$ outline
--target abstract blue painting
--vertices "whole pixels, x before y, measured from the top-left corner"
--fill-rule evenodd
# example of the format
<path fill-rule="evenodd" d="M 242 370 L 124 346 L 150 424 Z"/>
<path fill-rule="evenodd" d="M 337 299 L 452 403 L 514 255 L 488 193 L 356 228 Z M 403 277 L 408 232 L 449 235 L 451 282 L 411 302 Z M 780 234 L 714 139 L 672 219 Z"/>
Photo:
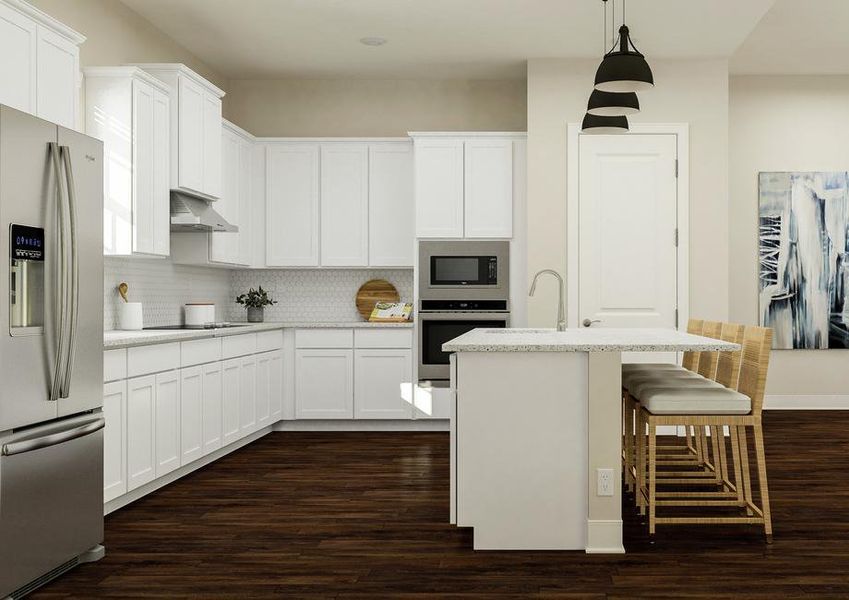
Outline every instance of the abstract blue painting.
<path fill-rule="evenodd" d="M 849 285 L 849 172 L 761 172 L 759 176 L 759 278 L 760 323 L 774 329 L 774 349 L 808 349 L 849 348 L 849 304 L 846 292 Z"/>

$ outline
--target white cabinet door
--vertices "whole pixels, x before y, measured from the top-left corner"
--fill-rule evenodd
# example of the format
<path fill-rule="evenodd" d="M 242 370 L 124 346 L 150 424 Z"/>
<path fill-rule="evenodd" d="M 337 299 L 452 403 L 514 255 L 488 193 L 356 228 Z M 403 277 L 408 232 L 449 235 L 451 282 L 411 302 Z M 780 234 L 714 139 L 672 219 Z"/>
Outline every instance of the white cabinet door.
<path fill-rule="evenodd" d="M 221 99 L 205 91 L 203 99 L 203 186 L 200 191 L 213 197 L 218 198 L 221 194 L 222 140 L 222 103 Z"/>
<path fill-rule="evenodd" d="M 202 192 L 204 185 L 204 140 L 205 94 L 203 88 L 198 84 L 185 77 L 180 77 L 178 85 L 178 154 L 176 180 L 172 182 L 172 187 L 186 188 L 198 192 Z"/>
<path fill-rule="evenodd" d="M 127 493 L 127 473 L 126 469 L 127 449 L 126 441 L 127 415 L 127 384 L 126 380 L 119 380 L 104 385 L 103 414 L 106 421 L 103 438 L 104 442 L 104 503 Z"/>
<path fill-rule="evenodd" d="M 127 380 L 127 492 L 135 489 L 142 485 L 151 481 L 156 477 L 155 431 L 155 414 L 156 380 L 155 376 L 151 375 Z"/>
<path fill-rule="evenodd" d="M 267 149 L 266 252 L 267 266 L 317 266 L 319 262 L 319 146 L 314 144 L 283 143 L 270 145 Z"/>
<path fill-rule="evenodd" d="M 413 156 L 412 145 L 408 142 L 375 144 L 369 146 L 369 266 L 412 266 L 414 262 L 415 233 L 414 229 L 415 209 L 413 190 Z"/>
<path fill-rule="evenodd" d="M 321 205 L 321 266 L 366 266 L 368 262 L 368 148 L 367 144 L 345 143 L 321 145 L 320 191 Z"/>
<path fill-rule="evenodd" d="M 284 388 L 283 383 L 283 350 L 270 351 L 270 382 L 269 386 L 270 408 L 270 418 L 271 424 L 279 421 L 282 417 Z"/>
<path fill-rule="evenodd" d="M 133 162 L 132 169 L 133 191 L 132 195 L 133 245 L 133 252 L 151 254 L 155 253 L 155 219 L 156 215 L 154 190 L 155 140 L 155 100 L 154 87 L 136 79 L 132 84 L 133 138 Z"/>
<path fill-rule="evenodd" d="M 412 417 L 412 405 L 403 399 L 402 388 L 409 389 L 412 381 L 412 358 L 410 350 L 396 349 L 357 349 L 355 353 L 355 374 L 354 417 L 358 419 L 408 419 Z"/>
<path fill-rule="evenodd" d="M 296 418 L 301 419 L 353 419 L 353 349 L 297 349 L 296 354 Z"/>
<path fill-rule="evenodd" d="M 233 132 L 226 129 L 222 132 L 221 152 L 222 156 L 221 197 L 215 204 L 215 209 L 230 223 L 241 227 L 241 219 L 239 213 L 240 191 L 240 163 L 239 152 L 240 138 Z M 222 263 L 236 263 L 238 259 L 240 233 L 232 232 L 212 232 L 209 237 L 209 257 L 210 261 Z"/>
<path fill-rule="evenodd" d="M 458 139 L 443 139 L 416 139 L 414 153 L 415 176 L 416 236 L 422 238 L 442 237 L 451 238 L 463 238 L 463 198 L 464 192 L 463 141 Z"/>
<path fill-rule="evenodd" d="M 181 449 L 180 444 L 180 384 L 178 370 L 156 374 L 155 379 L 155 433 L 156 477 L 160 477 L 176 469 L 180 466 Z"/>
<path fill-rule="evenodd" d="M 168 256 L 170 252 L 170 182 L 169 174 L 170 162 L 170 100 L 167 94 L 159 90 L 154 90 L 153 123 L 153 147 L 154 151 L 153 164 L 152 198 L 153 206 L 153 253 L 160 256 Z"/>
<path fill-rule="evenodd" d="M 186 465 L 203 456 L 203 381 L 202 370 L 200 366 L 195 366 L 180 370 L 180 404 L 181 408 L 180 423 L 181 465 Z"/>
<path fill-rule="evenodd" d="M 235 358 L 224 362 L 222 367 L 223 415 L 223 437 L 222 441 L 224 446 L 240 439 L 240 415 L 241 359 Z"/>
<path fill-rule="evenodd" d="M 44 119 L 72 129 L 76 126 L 79 95 L 78 85 L 79 71 L 79 48 L 76 44 L 40 25 L 37 30 L 37 115 Z"/>
<path fill-rule="evenodd" d="M 253 432 L 256 428 L 257 417 L 256 414 L 256 360 L 254 356 L 247 356 L 240 359 L 240 437 L 243 437 Z"/>
<path fill-rule="evenodd" d="M 223 423 L 223 390 L 222 363 L 216 362 L 201 366 L 202 372 L 202 384 L 203 394 L 202 407 L 203 429 L 203 455 L 206 455 L 222 447 Z"/>
<path fill-rule="evenodd" d="M 37 25 L 31 20 L 8 6 L 0 5 L 0 103 L 32 114 L 36 114 L 36 79 Z"/>
<path fill-rule="evenodd" d="M 466 140 L 464 161 L 465 169 L 465 209 L 464 230 L 466 238 L 512 238 L 513 198 L 513 143 L 511 139 L 484 138 Z"/>
<path fill-rule="evenodd" d="M 239 229 L 238 235 L 238 256 L 236 262 L 243 265 L 250 265 L 252 261 L 253 246 L 252 225 L 253 213 L 252 209 L 253 199 L 253 144 L 247 140 L 239 139 L 239 183 L 238 224 Z"/>
<path fill-rule="evenodd" d="M 256 361 L 255 406 L 256 424 L 255 429 L 259 429 L 270 424 L 270 411 L 271 407 L 270 403 L 271 381 L 270 377 L 271 361 L 270 353 L 263 353 L 255 356 Z"/>

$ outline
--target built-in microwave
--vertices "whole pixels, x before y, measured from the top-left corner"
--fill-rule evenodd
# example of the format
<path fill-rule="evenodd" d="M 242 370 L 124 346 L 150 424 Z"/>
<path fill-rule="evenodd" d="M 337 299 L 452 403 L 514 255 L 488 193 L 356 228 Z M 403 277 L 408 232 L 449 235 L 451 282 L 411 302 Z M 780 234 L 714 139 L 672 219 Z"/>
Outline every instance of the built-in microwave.
<path fill-rule="evenodd" d="M 451 241 L 428 240 L 419 242 L 419 297 L 423 300 L 455 300 L 464 299 L 481 300 L 504 299 L 509 298 L 509 241 L 477 241 L 473 240 Z"/>

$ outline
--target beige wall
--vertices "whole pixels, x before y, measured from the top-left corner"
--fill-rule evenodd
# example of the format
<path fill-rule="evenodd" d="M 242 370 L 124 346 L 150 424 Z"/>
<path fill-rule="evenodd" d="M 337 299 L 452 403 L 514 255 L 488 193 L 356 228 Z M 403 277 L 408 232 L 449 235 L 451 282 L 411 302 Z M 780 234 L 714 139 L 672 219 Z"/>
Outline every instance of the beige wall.
<path fill-rule="evenodd" d="M 757 218 L 758 210 L 757 174 L 761 171 L 849 171 L 849 76 L 742 76 L 730 78 L 730 317 L 749 324 L 757 322 L 759 313 L 758 304 Z M 849 350 L 785 350 L 773 352 L 766 393 L 780 395 L 849 395 Z"/>
<path fill-rule="evenodd" d="M 404 136 L 408 131 L 477 130 L 525 131 L 526 126 L 526 88 L 524 80 L 489 81 L 484 80 L 233 80 L 229 82 L 226 117 L 257 136 Z"/>
<path fill-rule="evenodd" d="M 728 314 L 728 77 L 725 60 L 704 61 L 651 61 L 657 88 L 640 95 L 642 112 L 631 120 L 635 123 L 688 123 L 690 134 L 690 313 L 703 318 L 724 319 Z M 567 125 L 583 118 L 598 60 L 533 59 L 528 65 L 528 274 L 547 267 L 566 273 Z M 552 326 L 556 299 L 554 286 L 546 286 L 529 303 L 529 321 L 532 326 Z"/>
<path fill-rule="evenodd" d="M 28 0 L 35 6 L 86 36 L 87 40 L 81 47 L 81 66 L 109 66 L 137 62 L 182 62 L 226 91 L 226 79 L 199 60 L 169 37 L 157 29 L 149 22 L 117 0 Z"/>

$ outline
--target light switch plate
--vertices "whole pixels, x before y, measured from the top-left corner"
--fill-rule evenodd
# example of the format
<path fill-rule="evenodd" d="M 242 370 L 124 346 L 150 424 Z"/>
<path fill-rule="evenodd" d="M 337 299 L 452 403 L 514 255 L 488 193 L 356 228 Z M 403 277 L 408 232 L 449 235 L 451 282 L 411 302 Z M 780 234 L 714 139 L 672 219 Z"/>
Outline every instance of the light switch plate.
<path fill-rule="evenodd" d="M 597 471 L 597 496 L 613 496 L 614 494 L 613 469 L 603 469 L 599 468 Z"/>

